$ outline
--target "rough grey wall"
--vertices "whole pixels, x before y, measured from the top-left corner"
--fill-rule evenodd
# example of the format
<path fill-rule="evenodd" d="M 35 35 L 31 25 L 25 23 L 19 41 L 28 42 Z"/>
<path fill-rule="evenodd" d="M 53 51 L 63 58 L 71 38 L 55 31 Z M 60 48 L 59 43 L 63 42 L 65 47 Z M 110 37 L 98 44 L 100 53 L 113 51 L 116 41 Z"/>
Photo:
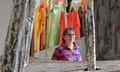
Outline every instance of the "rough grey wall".
<path fill-rule="evenodd" d="M 95 19 L 96 25 L 97 41 L 97 50 L 96 48 L 97 52 L 96 50 L 97 55 L 97 59 L 120 59 L 120 43 L 119 45 L 120 41 L 120 0 L 95 0 Z"/>
<path fill-rule="evenodd" d="M 12 0 L 0 0 L 0 56 L 4 54 L 4 48 L 5 38 L 7 33 L 8 23 L 9 25 L 9 20 L 11 12 L 12 6 Z"/>

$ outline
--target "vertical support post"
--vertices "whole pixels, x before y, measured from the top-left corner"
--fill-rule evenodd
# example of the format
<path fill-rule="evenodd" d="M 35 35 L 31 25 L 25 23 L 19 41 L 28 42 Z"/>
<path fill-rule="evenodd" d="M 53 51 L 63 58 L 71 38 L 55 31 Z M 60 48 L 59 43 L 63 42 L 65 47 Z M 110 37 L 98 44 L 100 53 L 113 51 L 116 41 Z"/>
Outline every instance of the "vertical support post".
<path fill-rule="evenodd" d="M 29 56 L 29 51 L 30 47 L 29 49 L 31 43 L 32 31 L 32 27 L 34 7 L 34 2 L 35 4 L 34 0 L 13 0 L 13 8 L 12 13 L 9 24 L 8 29 L 7 36 L 6 36 L 4 57 L 1 69 L 2 69 L 2 72 L 24 72 L 24 69 L 29 59 L 28 60 Z"/>
<path fill-rule="evenodd" d="M 86 36 L 87 40 L 86 39 L 87 49 L 87 64 L 88 62 L 87 70 L 96 70 L 96 40 L 95 27 L 94 14 L 94 0 L 86 0 L 87 4 L 86 2 L 86 34 L 87 32 Z"/>

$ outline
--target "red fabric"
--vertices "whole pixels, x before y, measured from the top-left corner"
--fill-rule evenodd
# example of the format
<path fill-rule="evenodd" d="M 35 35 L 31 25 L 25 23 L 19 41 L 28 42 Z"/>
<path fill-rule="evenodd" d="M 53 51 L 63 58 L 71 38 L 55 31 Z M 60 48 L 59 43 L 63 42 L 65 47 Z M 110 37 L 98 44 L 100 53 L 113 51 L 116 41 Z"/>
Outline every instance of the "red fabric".
<path fill-rule="evenodd" d="M 40 9 L 45 7 L 44 6 L 44 5 L 42 2 L 40 5 Z M 46 10 L 46 14 L 48 14 L 48 7 L 45 8 Z"/>
<path fill-rule="evenodd" d="M 78 11 L 74 10 L 76 11 L 70 12 L 72 13 L 67 13 L 67 26 L 73 28 L 75 31 L 76 35 L 76 39 L 80 38 L 80 29 L 81 27 L 79 18 L 78 13 Z M 59 42 L 60 40 L 59 44 L 63 43 L 62 42 L 62 34 L 65 28 L 64 16 L 64 12 L 62 12 L 60 18 L 60 24 L 59 22 L 60 26 L 60 35 Z"/>
<path fill-rule="evenodd" d="M 64 1 L 62 0 L 53 0 L 56 5 L 60 2 Z"/>

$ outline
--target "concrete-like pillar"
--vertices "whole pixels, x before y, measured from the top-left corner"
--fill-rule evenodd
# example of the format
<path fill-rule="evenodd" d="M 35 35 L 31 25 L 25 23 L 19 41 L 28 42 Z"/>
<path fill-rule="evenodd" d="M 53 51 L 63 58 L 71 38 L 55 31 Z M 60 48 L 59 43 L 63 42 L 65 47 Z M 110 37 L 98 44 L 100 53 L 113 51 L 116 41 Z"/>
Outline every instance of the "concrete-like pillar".
<path fill-rule="evenodd" d="M 86 39 L 87 53 L 87 70 L 96 70 L 96 39 L 95 30 L 96 32 L 95 27 L 94 14 L 94 0 L 86 0 Z"/>
<path fill-rule="evenodd" d="M 30 40 L 31 41 L 32 32 L 33 18 L 34 6 L 34 2 L 36 1 L 32 0 L 13 0 L 13 4 L 12 15 L 11 14 L 9 25 L 7 34 L 5 44 L 5 52 L 3 61 L 2 66 L 2 72 L 23 72 L 24 70 L 25 65 L 29 57 L 28 53 L 29 53 L 30 42 L 29 44 Z"/>

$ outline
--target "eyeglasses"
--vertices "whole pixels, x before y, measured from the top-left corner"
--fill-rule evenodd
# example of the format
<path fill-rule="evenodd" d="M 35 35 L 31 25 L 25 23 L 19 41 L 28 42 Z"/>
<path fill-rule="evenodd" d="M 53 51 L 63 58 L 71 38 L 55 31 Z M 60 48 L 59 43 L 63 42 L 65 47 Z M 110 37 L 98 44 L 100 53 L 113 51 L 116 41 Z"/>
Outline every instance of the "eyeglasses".
<path fill-rule="evenodd" d="M 74 36 L 76 34 L 65 34 L 69 36 Z"/>

